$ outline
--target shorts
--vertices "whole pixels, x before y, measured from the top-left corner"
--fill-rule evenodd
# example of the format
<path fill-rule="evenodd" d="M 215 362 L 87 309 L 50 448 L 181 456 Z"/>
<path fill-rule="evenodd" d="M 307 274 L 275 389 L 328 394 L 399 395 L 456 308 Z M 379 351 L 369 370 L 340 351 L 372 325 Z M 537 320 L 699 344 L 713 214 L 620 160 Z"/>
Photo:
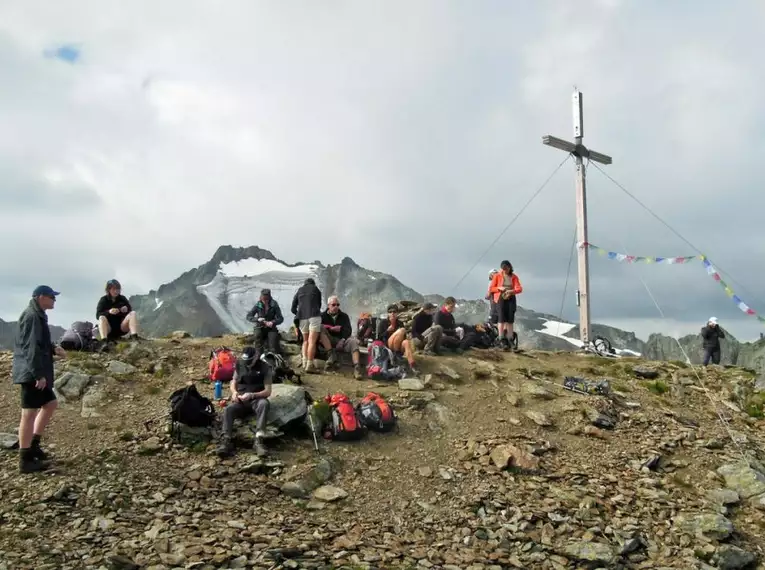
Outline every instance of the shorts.
<path fill-rule="evenodd" d="M 299 323 L 299 328 L 301 333 L 305 334 L 310 332 L 315 333 L 321 332 L 322 328 L 321 321 L 321 316 L 318 316 L 307 319 L 301 319 Z"/>
<path fill-rule="evenodd" d="M 50 402 L 56 400 L 56 396 L 53 390 L 52 383 L 50 380 L 47 387 L 43 389 L 37 389 L 34 383 L 29 383 L 21 384 L 21 409 L 39 409 Z"/>
<path fill-rule="evenodd" d="M 511 297 L 510 299 L 501 299 L 497 304 L 498 323 L 502 324 L 503 323 L 510 324 L 514 323 L 514 319 L 516 311 L 517 305 L 515 297 Z"/>

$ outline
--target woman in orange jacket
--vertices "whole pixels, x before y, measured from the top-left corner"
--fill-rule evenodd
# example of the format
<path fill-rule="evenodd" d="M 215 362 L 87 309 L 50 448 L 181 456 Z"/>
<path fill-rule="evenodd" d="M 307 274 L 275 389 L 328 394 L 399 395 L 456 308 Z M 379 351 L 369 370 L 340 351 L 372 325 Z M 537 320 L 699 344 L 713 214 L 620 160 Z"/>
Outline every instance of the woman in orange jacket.
<path fill-rule="evenodd" d="M 508 348 L 512 345 L 514 336 L 513 327 L 515 314 L 517 307 L 516 295 L 522 293 L 523 289 L 518 276 L 514 273 L 512 264 L 505 259 L 501 264 L 499 272 L 493 276 L 489 289 L 496 307 L 498 318 L 498 325 L 499 341 L 502 346 Z"/>

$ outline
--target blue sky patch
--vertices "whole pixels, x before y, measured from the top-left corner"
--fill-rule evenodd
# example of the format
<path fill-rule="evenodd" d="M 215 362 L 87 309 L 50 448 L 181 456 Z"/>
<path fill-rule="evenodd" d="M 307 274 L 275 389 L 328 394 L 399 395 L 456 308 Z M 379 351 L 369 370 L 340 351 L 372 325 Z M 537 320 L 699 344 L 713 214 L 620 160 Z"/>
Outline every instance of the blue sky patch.
<path fill-rule="evenodd" d="M 46 50 L 45 54 L 46 57 L 58 59 L 68 63 L 73 64 L 79 60 L 81 53 L 80 49 L 73 45 L 63 45 L 54 49 Z"/>

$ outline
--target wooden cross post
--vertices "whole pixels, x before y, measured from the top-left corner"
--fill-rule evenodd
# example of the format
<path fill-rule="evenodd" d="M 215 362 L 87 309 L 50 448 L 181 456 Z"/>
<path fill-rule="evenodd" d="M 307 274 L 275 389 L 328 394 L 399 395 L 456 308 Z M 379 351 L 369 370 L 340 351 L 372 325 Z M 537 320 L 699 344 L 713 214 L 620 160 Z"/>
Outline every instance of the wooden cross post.
<path fill-rule="evenodd" d="M 577 178 L 576 191 L 576 209 L 579 288 L 577 292 L 577 304 L 579 308 L 580 324 L 580 338 L 583 343 L 583 348 L 588 348 L 591 342 L 590 333 L 589 258 L 587 216 L 586 189 L 586 177 L 585 166 L 583 162 L 584 158 L 606 165 L 613 163 L 611 157 L 589 149 L 583 145 L 583 96 L 581 92 L 575 89 L 573 97 L 574 143 L 548 135 L 544 136 L 542 140 L 543 144 L 571 153 L 576 159 Z"/>

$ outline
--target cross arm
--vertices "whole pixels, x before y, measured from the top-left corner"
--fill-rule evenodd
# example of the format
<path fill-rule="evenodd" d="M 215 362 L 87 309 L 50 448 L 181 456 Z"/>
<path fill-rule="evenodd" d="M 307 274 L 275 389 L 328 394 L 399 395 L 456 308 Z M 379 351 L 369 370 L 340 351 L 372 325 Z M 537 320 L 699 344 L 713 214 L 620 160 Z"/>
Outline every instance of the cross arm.
<path fill-rule="evenodd" d="M 606 165 L 613 163 L 610 156 L 588 149 L 583 145 L 570 142 L 550 135 L 545 135 L 542 139 L 543 144 L 577 155 L 583 158 L 588 158 L 593 161 Z"/>

